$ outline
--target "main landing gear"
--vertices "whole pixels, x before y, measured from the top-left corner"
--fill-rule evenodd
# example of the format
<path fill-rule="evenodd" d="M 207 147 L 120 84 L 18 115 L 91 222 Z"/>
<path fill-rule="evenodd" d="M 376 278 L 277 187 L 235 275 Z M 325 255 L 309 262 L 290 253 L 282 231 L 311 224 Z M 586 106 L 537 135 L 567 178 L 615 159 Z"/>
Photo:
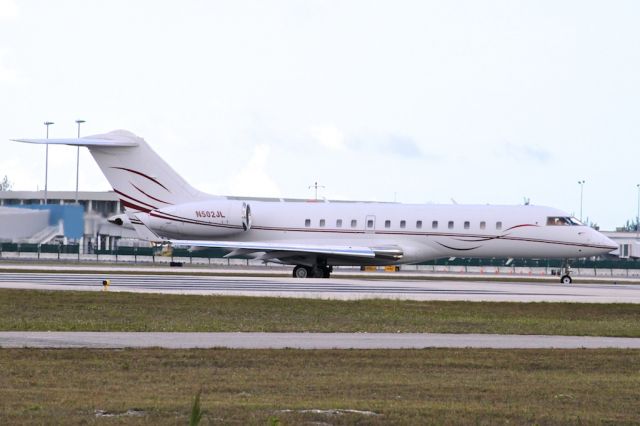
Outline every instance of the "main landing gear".
<path fill-rule="evenodd" d="M 326 266 L 316 265 L 312 267 L 307 266 L 303 265 L 297 265 L 293 270 L 293 278 L 330 278 L 330 275 L 333 270 L 333 266 Z"/>
<path fill-rule="evenodd" d="M 562 265 L 560 282 L 563 284 L 570 284 L 572 283 L 572 279 L 570 275 L 571 271 L 570 264 L 569 266 L 568 260 L 565 259 Z"/>

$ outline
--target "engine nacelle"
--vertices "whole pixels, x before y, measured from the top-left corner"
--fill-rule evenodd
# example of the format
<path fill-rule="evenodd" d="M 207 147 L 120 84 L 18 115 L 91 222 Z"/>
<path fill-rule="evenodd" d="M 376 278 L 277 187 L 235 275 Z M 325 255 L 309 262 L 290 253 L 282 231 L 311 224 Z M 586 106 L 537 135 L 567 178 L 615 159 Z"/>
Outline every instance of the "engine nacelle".
<path fill-rule="evenodd" d="M 248 231 L 251 227 L 251 209 L 247 202 L 235 200 L 216 199 L 205 201 L 201 201 L 171 206 L 151 211 L 144 221 L 145 225 L 160 236 L 165 238 L 182 239 L 213 239 L 240 233 Z"/>
<path fill-rule="evenodd" d="M 134 229 L 134 228 L 129 217 L 125 212 L 124 214 L 120 214 L 111 216 L 107 219 L 107 221 L 118 226 L 122 226 L 123 228 L 130 229 Z"/>

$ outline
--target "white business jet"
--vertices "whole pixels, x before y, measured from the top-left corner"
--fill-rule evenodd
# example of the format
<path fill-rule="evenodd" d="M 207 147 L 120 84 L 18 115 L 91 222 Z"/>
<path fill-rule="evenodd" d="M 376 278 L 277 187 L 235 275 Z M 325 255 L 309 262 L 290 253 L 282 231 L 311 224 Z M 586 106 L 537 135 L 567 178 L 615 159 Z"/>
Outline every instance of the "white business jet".
<path fill-rule="evenodd" d="M 240 255 L 277 263 L 294 265 L 293 277 L 329 277 L 335 265 L 394 265 L 423 262 L 439 258 L 456 257 L 491 258 L 580 258 L 604 254 L 618 248 L 613 241 L 562 211 L 553 208 L 538 206 L 444 205 L 412 205 L 392 203 L 267 200 L 209 195 L 193 188 L 153 151 L 143 139 L 127 131 L 119 130 L 105 134 L 73 139 L 19 139 L 15 141 L 42 144 L 62 144 L 87 147 L 125 207 L 125 214 L 112 218 L 113 223 L 133 226 L 142 238 L 155 242 L 169 242 L 174 245 L 225 249 L 230 257 Z M 571 283 L 567 262 L 560 282 Z"/>

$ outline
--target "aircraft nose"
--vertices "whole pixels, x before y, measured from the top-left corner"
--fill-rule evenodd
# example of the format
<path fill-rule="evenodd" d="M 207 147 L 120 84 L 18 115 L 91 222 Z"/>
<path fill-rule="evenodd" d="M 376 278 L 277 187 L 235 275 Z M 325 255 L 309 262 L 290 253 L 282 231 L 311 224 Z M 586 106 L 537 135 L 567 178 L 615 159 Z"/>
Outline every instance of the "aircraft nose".
<path fill-rule="evenodd" d="M 619 245 L 615 242 L 609 238 L 601 234 L 603 238 L 603 245 L 607 246 L 607 248 L 610 248 L 610 252 L 619 248 Z"/>
<path fill-rule="evenodd" d="M 603 234 L 597 231 L 593 230 L 593 235 L 590 237 L 593 243 L 600 246 L 608 252 L 615 250 L 619 248 L 618 244 Z"/>

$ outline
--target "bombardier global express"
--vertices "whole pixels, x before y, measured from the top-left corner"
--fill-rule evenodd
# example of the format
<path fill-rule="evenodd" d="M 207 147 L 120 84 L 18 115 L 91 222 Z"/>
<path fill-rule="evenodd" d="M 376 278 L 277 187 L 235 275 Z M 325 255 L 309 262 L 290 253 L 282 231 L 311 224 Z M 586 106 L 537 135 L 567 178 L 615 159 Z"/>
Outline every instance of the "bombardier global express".
<path fill-rule="evenodd" d="M 62 144 L 87 147 L 125 207 L 125 214 L 111 219 L 114 223 L 132 225 L 142 238 L 155 242 L 196 247 L 224 248 L 230 256 L 249 256 L 257 259 L 293 265 L 293 277 L 329 277 L 335 265 L 397 265 L 450 257 L 502 258 L 579 258 L 600 255 L 618 248 L 614 242 L 561 210 L 543 206 L 441 205 L 412 205 L 393 203 L 260 200 L 210 195 L 194 189 L 141 139 L 128 131 L 118 130 L 105 134 L 73 139 L 15 139 L 20 142 L 47 144 Z M 564 269 L 561 282 L 571 283 L 568 265 Z"/>

